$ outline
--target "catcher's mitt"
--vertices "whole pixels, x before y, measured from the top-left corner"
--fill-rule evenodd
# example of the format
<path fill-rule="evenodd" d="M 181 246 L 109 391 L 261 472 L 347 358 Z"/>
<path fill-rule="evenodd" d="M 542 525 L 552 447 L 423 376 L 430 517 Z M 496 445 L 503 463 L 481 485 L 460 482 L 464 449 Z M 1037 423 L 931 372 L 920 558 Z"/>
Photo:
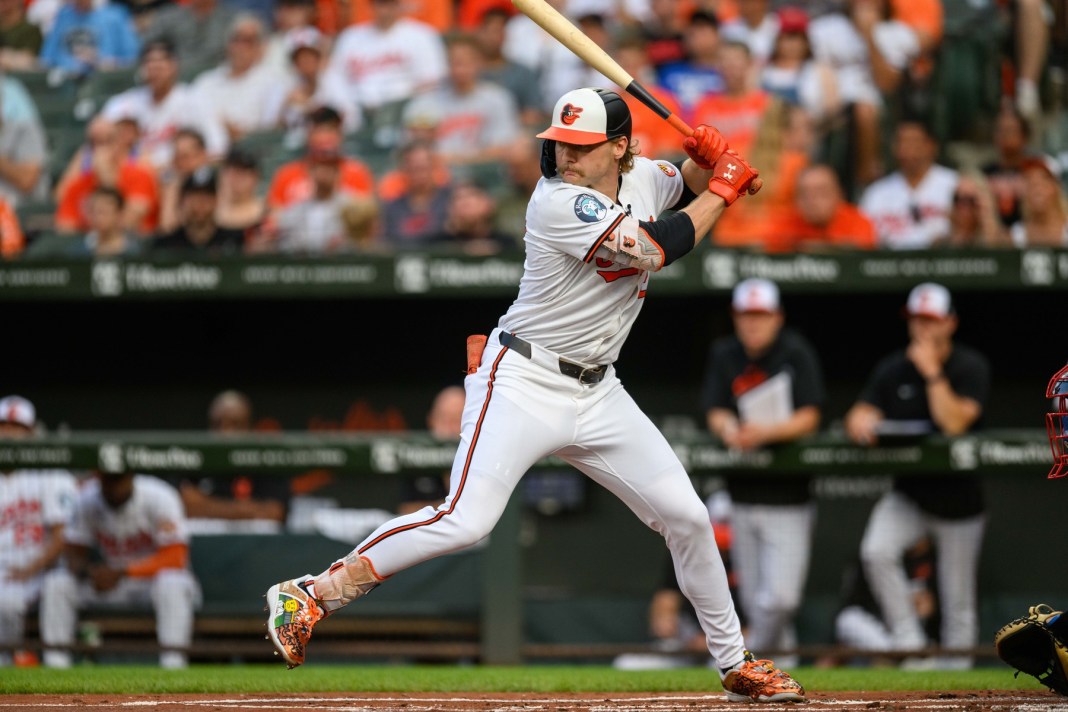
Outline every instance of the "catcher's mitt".
<path fill-rule="evenodd" d="M 1057 693 L 1068 696 L 1068 648 L 1065 644 L 1065 634 L 1068 627 L 1068 617 L 1061 621 L 1062 612 L 1054 610 L 1046 604 L 1039 604 L 1029 608 L 1029 617 L 1015 619 L 1004 626 L 996 633 L 994 641 L 998 656 L 1016 670 L 1036 677 L 1041 683 Z"/>

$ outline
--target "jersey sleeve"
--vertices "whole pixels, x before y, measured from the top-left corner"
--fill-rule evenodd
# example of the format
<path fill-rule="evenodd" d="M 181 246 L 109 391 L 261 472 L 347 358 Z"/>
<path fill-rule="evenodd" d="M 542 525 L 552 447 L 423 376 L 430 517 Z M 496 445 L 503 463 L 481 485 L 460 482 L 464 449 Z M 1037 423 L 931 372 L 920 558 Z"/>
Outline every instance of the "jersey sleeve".
<path fill-rule="evenodd" d="M 536 191 L 527 215 L 528 240 L 532 239 L 588 263 L 592 261 L 601 245 L 619 226 L 626 216 L 622 208 L 608 200 L 604 195 L 591 189 L 567 184 L 557 179 L 547 181 L 543 179 Z"/>
<path fill-rule="evenodd" d="M 647 173 L 654 187 L 654 193 L 658 215 L 678 202 L 684 189 L 684 182 L 679 168 L 669 161 L 661 160 L 648 160 L 636 159 L 636 168 L 642 167 L 644 173 Z"/>
<path fill-rule="evenodd" d="M 51 526 L 67 523 L 71 517 L 77 492 L 73 476 L 66 472 L 56 472 L 50 476 L 51 480 L 42 505 L 42 517 L 45 524 Z"/>
<path fill-rule="evenodd" d="M 162 547 L 175 544 L 188 544 L 189 538 L 183 507 L 177 490 L 161 480 L 156 479 L 156 484 L 153 488 L 151 501 L 152 517 L 155 527 L 155 543 L 157 547 Z"/>
<path fill-rule="evenodd" d="M 95 528 L 93 500 L 99 497 L 99 487 L 94 483 L 90 483 L 80 492 L 75 500 L 68 525 L 64 531 L 64 538 L 67 543 L 87 547 L 96 545 L 94 532 Z"/>

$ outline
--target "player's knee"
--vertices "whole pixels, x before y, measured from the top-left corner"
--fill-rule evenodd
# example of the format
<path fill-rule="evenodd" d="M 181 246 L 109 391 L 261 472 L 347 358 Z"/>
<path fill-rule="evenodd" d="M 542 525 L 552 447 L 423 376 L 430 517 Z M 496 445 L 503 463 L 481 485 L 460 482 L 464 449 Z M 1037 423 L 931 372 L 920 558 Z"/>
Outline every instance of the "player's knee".
<path fill-rule="evenodd" d="M 43 578 L 41 588 L 41 596 L 42 600 L 55 600 L 61 598 L 74 598 L 76 594 L 77 583 L 73 575 L 65 569 L 58 569 L 49 573 Z"/>
<path fill-rule="evenodd" d="M 685 508 L 676 513 L 666 525 L 666 532 L 669 542 L 674 541 L 684 542 L 703 541 L 708 540 L 713 542 L 710 546 L 715 547 L 714 540 L 714 534 L 706 508 L 698 500 L 698 506 Z"/>

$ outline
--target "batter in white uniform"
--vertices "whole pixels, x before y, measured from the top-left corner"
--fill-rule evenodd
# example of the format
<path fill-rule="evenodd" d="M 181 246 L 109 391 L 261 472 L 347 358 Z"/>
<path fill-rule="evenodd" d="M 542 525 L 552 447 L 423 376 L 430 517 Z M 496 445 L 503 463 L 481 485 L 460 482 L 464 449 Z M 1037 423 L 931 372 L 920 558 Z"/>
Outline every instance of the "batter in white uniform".
<path fill-rule="evenodd" d="M 161 648 L 160 665 L 167 668 L 186 667 L 186 652 L 192 639 L 193 613 L 200 600 L 200 589 L 188 566 L 188 536 L 184 512 L 177 490 L 157 477 L 126 473 L 102 475 L 86 484 L 80 492 L 66 534 L 65 567 L 46 576 L 41 596 L 40 619 L 41 638 L 45 645 L 44 664 L 50 667 L 70 667 L 71 655 L 64 648 L 73 644 L 78 610 L 87 605 L 120 609 L 151 605 L 156 612 L 157 636 Z M 104 561 L 90 564 L 90 552 L 96 548 Z"/>
<path fill-rule="evenodd" d="M 805 691 L 785 673 L 747 653 L 706 509 L 671 447 L 622 386 L 612 367 L 646 296 L 650 275 L 693 249 L 695 237 L 707 234 L 725 207 L 743 194 L 760 189 L 756 172 L 727 146 L 715 128 L 702 126 L 683 144 L 691 158 L 679 166 L 638 157 L 630 142 L 631 116 L 622 98 L 606 89 L 580 89 L 566 93 L 555 105 L 552 126 L 543 133 L 542 174 L 526 211 L 526 262 L 518 297 L 489 336 L 483 353 L 468 354 L 473 367 L 467 379 L 461 441 L 451 474 L 451 491 L 443 504 L 394 519 L 373 532 L 355 550 L 316 577 L 306 576 L 272 586 L 268 593 L 268 634 L 290 667 L 301 664 L 314 623 L 367 592 L 395 573 L 433 557 L 471 546 L 489 534 L 523 474 L 543 457 L 554 453 L 618 496 L 649 526 L 663 535 L 671 552 L 680 588 L 695 608 L 730 699 L 741 701 L 801 701 Z M 671 207 L 679 211 L 661 220 L 655 218 Z"/>

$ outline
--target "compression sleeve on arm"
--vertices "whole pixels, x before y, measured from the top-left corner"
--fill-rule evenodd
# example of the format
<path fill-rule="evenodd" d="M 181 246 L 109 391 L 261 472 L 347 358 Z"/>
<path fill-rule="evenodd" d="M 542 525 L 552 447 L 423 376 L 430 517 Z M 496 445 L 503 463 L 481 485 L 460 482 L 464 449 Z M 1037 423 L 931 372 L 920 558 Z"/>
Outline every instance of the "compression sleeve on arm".
<path fill-rule="evenodd" d="M 132 577 L 151 577 L 163 569 L 178 568 L 184 568 L 188 559 L 188 547 L 184 544 L 174 544 L 163 546 L 150 556 L 130 563 L 126 568 L 126 575 Z"/>
<path fill-rule="evenodd" d="M 653 222 L 640 221 L 641 228 L 661 247 L 664 257 L 662 266 L 667 266 L 688 253 L 694 248 L 696 239 L 695 230 L 692 220 L 689 215 L 683 212 L 677 212 L 667 217 Z"/>

